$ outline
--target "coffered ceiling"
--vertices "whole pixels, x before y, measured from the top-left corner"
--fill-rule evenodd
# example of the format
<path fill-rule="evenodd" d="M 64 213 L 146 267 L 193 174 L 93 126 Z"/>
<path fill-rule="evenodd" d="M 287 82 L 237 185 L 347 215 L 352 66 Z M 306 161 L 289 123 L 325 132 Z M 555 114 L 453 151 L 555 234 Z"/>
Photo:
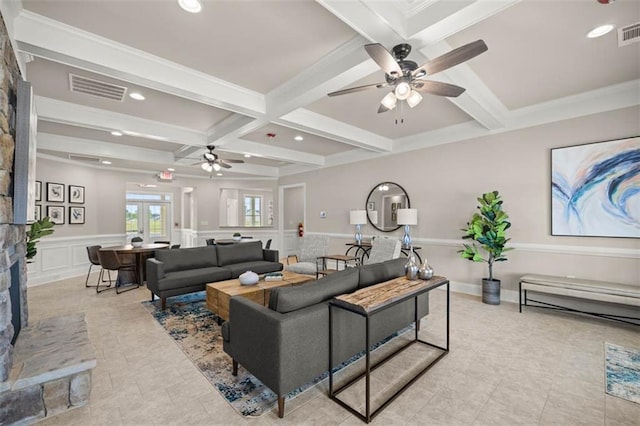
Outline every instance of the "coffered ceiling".
<path fill-rule="evenodd" d="M 274 177 L 457 141 L 640 104 L 640 42 L 619 46 L 617 29 L 640 22 L 640 1 L 618 0 L 606 6 L 594 0 L 408 0 L 388 1 L 354 0 L 205 1 L 201 14 L 183 12 L 176 0 L 60 0 L 1 1 L 0 9 L 14 40 L 24 73 L 33 86 L 39 120 L 38 155 L 66 159 L 82 156 L 109 160 L 115 168 L 153 174 L 172 166 L 178 176 L 210 176 L 196 165 L 207 144 L 213 144 L 221 157 L 246 160 L 223 172 L 225 177 Z M 403 107 L 378 115 L 379 102 L 390 89 L 376 89 L 330 98 L 327 93 L 353 86 L 383 82 L 384 74 L 362 48 L 367 43 L 380 43 L 390 50 L 395 44 L 408 43 L 413 47 L 408 58 L 420 64 L 475 40 L 484 39 L 489 51 L 429 78 L 467 88 L 458 99 L 425 94 L 422 102 L 414 108 Z M 122 102 L 70 91 L 70 74 L 121 87 L 126 89 Z M 615 30 L 597 39 L 586 39 L 587 32 L 601 24 L 614 24 Z M 131 92 L 143 93 L 145 101 L 137 101 L 127 96 Z M 111 136 L 112 130 L 125 131 L 125 136 Z"/>

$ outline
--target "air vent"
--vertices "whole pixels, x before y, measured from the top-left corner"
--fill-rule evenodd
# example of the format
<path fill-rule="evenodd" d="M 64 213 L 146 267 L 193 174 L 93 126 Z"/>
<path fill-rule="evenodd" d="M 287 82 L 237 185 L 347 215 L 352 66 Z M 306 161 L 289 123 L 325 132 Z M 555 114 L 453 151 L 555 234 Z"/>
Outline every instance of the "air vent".
<path fill-rule="evenodd" d="M 634 43 L 640 42 L 640 23 L 634 23 L 636 24 L 629 25 L 625 27 L 618 29 L 618 43 L 619 47 L 621 47 L 629 44 Z"/>
<path fill-rule="evenodd" d="M 120 86 L 81 76 L 69 73 L 70 89 L 73 92 L 91 95 L 98 97 L 123 102 L 127 89 L 126 87 Z"/>
<path fill-rule="evenodd" d="M 101 160 L 99 157 L 85 156 L 79 155 L 69 154 L 69 159 L 71 160 L 89 163 L 99 164 Z"/>

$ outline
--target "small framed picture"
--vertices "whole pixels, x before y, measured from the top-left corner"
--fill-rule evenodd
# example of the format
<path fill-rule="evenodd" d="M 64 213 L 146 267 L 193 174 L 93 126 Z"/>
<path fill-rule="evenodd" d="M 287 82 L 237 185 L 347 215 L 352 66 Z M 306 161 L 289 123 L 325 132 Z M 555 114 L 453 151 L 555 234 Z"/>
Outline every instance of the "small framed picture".
<path fill-rule="evenodd" d="M 65 211 L 63 206 L 47 206 L 47 216 L 50 217 L 51 221 L 57 225 L 63 224 L 65 223 L 64 219 L 64 215 Z"/>
<path fill-rule="evenodd" d="M 64 202 L 65 200 L 64 184 L 57 183 L 47 182 L 47 194 L 46 201 L 51 202 Z"/>
<path fill-rule="evenodd" d="M 84 224 L 85 222 L 85 207 L 81 207 L 71 206 L 69 208 L 69 224 Z"/>
<path fill-rule="evenodd" d="M 368 202 L 367 205 L 367 210 L 371 211 L 375 210 L 375 202 Z"/>
<path fill-rule="evenodd" d="M 35 201 L 39 202 L 40 201 L 42 200 L 42 182 L 40 181 L 35 181 Z"/>
<path fill-rule="evenodd" d="M 37 221 L 41 219 L 42 217 L 42 206 L 40 205 L 35 205 L 34 214 L 34 221 Z"/>
<path fill-rule="evenodd" d="M 85 187 L 81 186 L 69 185 L 69 203 L 82 204 L 85 202 Z"/>

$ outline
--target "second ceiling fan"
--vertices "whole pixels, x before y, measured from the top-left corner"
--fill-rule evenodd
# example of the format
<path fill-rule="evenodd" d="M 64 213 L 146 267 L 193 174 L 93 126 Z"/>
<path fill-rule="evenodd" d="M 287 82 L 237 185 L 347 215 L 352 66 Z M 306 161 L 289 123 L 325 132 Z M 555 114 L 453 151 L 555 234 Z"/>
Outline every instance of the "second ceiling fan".
<path fill-rule="evenodd" d="M 228 159 L 224 159 L 220 158 L 217 154 L 213 152 L 216 146 L 213 145 L 207 145 L 208 152 L 203 153 L 203 160 L 191 165 L 201 165 L 202 169 L 210 173 L 213 171 L 218 171 L 222 168 L 226 168 L 228 169 L 232 167 L 229 163 L 244 163 L 243 160 Z"/>
<path fill-rule="evenodd" d="M 385 73 L 385 82 L 349 88 L 329 93 L 328 96 L 337 96 L 375 88 L 393 87 L 394 89 L 383 98 L 379 107 L 378 113 L 386 112 L 394 108 L 399 100 L 404 100 L 412 108 L 419 104 L 422 99 L 420 92 L 449 97 L 457 97 L 466 90 L 459 86 L 438 81 L 424 80 L 424 78 L 445 70 L 468 60 L 488 50 L 483 40 L 479 40 L 462 46 L 431 60 L 420 66 L 416 62 L 404 59 L 409 55 L 412 47 L 408 44 L 398 44 L 390 52 L 378 43 L 364 45 L 365 49 L 369 55 L 380 67 Z"/>

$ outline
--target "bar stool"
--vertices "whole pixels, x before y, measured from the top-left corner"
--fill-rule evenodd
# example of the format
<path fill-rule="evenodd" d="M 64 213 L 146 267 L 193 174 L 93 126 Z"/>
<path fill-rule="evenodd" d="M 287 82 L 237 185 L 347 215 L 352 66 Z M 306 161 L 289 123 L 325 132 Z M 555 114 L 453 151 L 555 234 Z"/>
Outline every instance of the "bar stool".
<path fill-rule="evenodd" d="M 134 258 L 128 259 L 121 258 L 115 250 L 99 250 L 98 253 L 99 260 L 102 267 L 101 276 L 103 276 L 104 270 L 111 271 L 118 271 L 115 286 L 111 288 L 112 281 L 109 274 L 109 285 L 100 289 L 99 282 L 95 292 L 99 293 L 115 287 L 117 295 L 118 294 L 138 288 L 140 284 L 136 282 L 130 283 L 122 283 L 125 275 L 120 273 L 126 271 L 131 271 L 133 276 L 135 276 L 136 267 Z M 130 286 L 125 290 L 119 291 L 118 289 L 124 285 Z"/>

